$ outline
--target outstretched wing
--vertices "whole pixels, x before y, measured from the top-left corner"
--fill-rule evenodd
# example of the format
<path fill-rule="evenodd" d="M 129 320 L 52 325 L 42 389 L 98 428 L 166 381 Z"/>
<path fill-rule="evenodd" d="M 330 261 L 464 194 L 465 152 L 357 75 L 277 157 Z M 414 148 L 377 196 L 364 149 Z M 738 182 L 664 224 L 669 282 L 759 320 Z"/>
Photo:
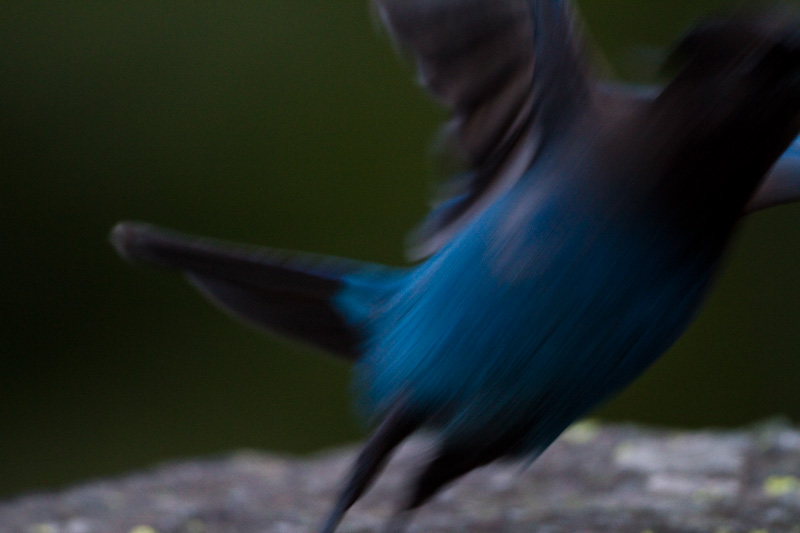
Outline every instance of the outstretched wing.
<path fill-rule="evenodd" d="M 446 183 L 444 198 L 434 209 L 413 236 L 412 254 L 419 258 L 430 255 L 444 244 L 466 223 L 517 182 L 530 165 L 542 144 L 570 117 L 576 106 L 587 99 L 591 86 L 577 32 L 574 13 L 567 0 L 374 0 L 379 15 L 398 47 L 414 56 L 421 82 L 436 99 L 452 110 L 453 115 L 445 130 L 444 140 L 467 170 Z"/>

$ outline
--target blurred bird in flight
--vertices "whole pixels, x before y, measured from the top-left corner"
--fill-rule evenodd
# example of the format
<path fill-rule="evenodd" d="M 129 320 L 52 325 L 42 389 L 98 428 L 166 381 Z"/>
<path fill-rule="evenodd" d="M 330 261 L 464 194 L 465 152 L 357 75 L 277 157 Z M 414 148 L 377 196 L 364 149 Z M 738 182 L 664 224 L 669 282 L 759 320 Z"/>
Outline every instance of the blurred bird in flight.
<path fill-rule="evenodd" d="M 453 113 L 444 135 L 465 170 L 447 183 L 446 193 L 413 235 L 411 251 L 418 263 L 402 268 L 229 244 L 183 235 L 139 223 L 120 223 L 111 237 L 120 254 L 135 262 L 177 270 L 217 305 L 254 324 L 338 355 L 354 365 L 358 407 L 378 424 L 353 466 L 321 531 L 331 533 L 385 464 L 393 449 L 416 430 L 429 430 L 437 449 L 414 478 L 391 524 L 400 529 L 411 513 L 445 485 L 475 468 L 505 458 L 535 458 L 572 422 L 637 377 L 683 333 L 706 296 L 739 220 L 750 211 L 796 199 L 800 193 L 800 143 L 791 144 L 800 129 L 800 19 L 783 7 L 700 23 L 678 43 L 668 61 L 677 73 L 664 88 L 649 90 L 627 89 L 595 78 L 573 9 L 566 0 L 373 0 L 380 17 L 397 46 L 414 57 L 422 84 Z"/>

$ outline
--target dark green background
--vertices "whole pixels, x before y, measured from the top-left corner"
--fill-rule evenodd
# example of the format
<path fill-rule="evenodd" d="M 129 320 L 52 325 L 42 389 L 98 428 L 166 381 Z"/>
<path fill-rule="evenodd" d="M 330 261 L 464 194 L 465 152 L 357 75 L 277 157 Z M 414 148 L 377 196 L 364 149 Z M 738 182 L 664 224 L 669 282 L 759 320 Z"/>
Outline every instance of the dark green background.
<path fill-rule="evenodd" d="M 4 140 L 0 144 L 0 285 L 2 329 L 0 364 L 0 493 L 5 496 L 129 470 L 164 460 L 248 447 L 285 452 L 306 452 L 360 438 L 362 430 L 349 413 L 347 366 L 249 330 L 214 310 L 175 276 L 133 268 L 118 259 L 107 242 L 108 229 L 119 219 L 139 219 L 218 237 L 398 264 L 403 262 L 403 237 L 425 212 L 432 181 L 428 143 L 443 115 L 414 83 L 410 65 L 396 60 L 387 38 L 376 31 L 365 0 L 321 0 L 225 2 L 152 1 L 42 2 L 5 0 L 0 6 L 0 107 Z M 623 395 L 596 413 L 603 418 L 680 426 L 733 426 L 780 414 L 799 420 L 800 330 L 800 204 L 771 210 L 748 218 L 717 291 L 697 323 L 669 354 Z M 592 34 L 618 74 L 644 80 L 656 69 L 665 47 L 698 16 L 726 2 L 586 0 L 581 4 Z"/>

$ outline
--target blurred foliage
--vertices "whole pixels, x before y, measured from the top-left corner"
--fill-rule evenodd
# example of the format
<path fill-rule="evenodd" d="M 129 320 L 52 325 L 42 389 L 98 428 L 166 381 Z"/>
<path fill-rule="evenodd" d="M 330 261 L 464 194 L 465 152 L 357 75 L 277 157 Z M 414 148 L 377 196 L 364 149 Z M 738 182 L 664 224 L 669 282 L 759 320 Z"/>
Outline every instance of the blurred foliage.
<path fill-rule="evenodd" d="M 346 365 L 253 332 L 218 313 L 173 276 L 132 268 L 118 259 L 107 242 L 107 231 L 119 219 L 141 219 L 199 234 L 397 264 L 403 261 L 403 238 L 425 212 L 434 177 L 428 155 L 431 138 L 444 115 L 413 82 L 411 66 L 396 59 L 388 39 L 377 31 L 364 0 L 201 2 L 107 1 L 57 2 L 7 0 L 0 5 L 0 113 L 5 134 L 0 147 L 0 233 L 4 250 L 0 273 L 3 348 L 0 363 L 0 494 L 8 495 L 114 473 L 164 460 L 247 447 L 301 453 L 359 438 L 363 430 L 350 414 Z M 679 344 L 634 386 L 598 413 L 604 418 L 683 426 L 736 425 L 779 413 L 800 420 L 800 403 L 794 382 L 800 369 L 800 207 L 787 206 L 753 216 L 746 224 L 717 291 L 695 325 Z M 731 2 L 587 0 L 580 3 L 593 39 L 601 46 L 611 70 L 636 81 L 651 79 L 666 46 L 698 16 Z"/>

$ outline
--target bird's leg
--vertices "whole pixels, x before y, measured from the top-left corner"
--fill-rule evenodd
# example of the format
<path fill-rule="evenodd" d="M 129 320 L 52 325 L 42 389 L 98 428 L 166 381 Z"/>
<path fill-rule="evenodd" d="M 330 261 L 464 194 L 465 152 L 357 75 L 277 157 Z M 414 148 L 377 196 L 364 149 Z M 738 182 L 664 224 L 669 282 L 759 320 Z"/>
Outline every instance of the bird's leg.
<path fill-rule="evenodd" d="M 403 510 L 407 511 L 415 509 L 424 504 L 445 485 L 487 462 L 479 456 L 450 449 L 442 449 L 436 456 L 425 468 L 417 479 L 412 493 Z"/>
<path fill-rule="evenodd" d="M 411 513 L 426 502 L 444 486 L 472 470 L 489 462 L 495 457 L 488 458 L 482 454 L 471 453 L 466 450 L 457 450 L 446 447 L 439 450 L 434 459 L 430 461 L 418 477 L 409 498 L 388 523 L 385 532 L 390 533 L 400 533 L 405 530 Z"/>
<path fill-rule="evenodd" d="M 351 470 L 346 483 L 333 509 L 327 518 L 321 530 L 322 533 L 333 533 L 347 511 L 363 493 L 367 489 L 371 482 L 385 464 L 391 451 L 422 424 L 419 417 L 411 415 L 407 409 L 406 404 L 402 399 L 397 400 L 383 421 L 365 444 Z"/>

